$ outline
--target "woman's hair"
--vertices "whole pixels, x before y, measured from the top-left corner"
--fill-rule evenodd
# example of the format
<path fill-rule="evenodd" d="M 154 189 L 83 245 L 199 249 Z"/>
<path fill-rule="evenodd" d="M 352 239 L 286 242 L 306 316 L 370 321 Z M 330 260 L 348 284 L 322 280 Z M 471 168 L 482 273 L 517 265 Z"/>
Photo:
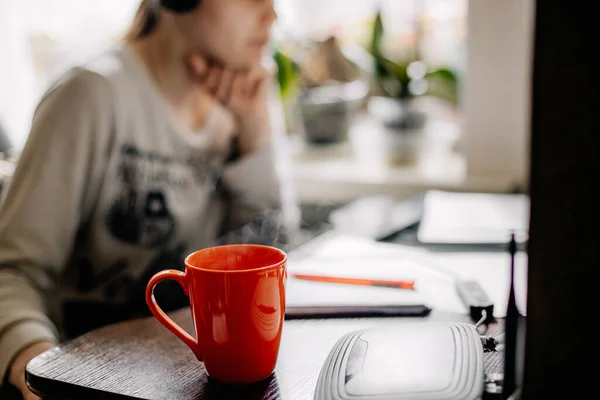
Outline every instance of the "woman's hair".
<path fill-rule="evenodd" d="M 161 14 L 160 9 L 160 0 L 142 0 L 137 10 L 133 20 L 124 37 L 126 41 L 135 41 L 143 38 L 151 34 L 155 30 L 159 23 Z"/>
<path fill-rule="evenodd" d="M 151 34 L 157 28 L 161 15 L 161 5 L 163 1 L 159 0 L 142 0 L 135 15 L 132 23 L 125 34 L 124 39 L 129 42 L 141 39 Z M 164 1 L 166 8 L 178 13 L 185 13 L 197 7 L 201 0 L 179 0 L 177 1 Z"/>

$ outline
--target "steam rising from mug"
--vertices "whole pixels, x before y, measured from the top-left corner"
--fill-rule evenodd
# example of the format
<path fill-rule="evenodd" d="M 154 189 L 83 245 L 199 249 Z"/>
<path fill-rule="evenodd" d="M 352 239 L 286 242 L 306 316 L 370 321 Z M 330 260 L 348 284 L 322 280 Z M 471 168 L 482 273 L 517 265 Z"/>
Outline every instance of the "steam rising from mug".
<path fill-rule="evenodd" d="M 215 240 L 211 245 L 236 244 L 257 244 L 270 245 L 278 247 L 284 247 L 290 244 L 292 232 L 288 232 L 289 227 L 285 220 L 281 210 L 270 210 L 254 214 L 251 222 L 239 228 L 226 233 Z"/>

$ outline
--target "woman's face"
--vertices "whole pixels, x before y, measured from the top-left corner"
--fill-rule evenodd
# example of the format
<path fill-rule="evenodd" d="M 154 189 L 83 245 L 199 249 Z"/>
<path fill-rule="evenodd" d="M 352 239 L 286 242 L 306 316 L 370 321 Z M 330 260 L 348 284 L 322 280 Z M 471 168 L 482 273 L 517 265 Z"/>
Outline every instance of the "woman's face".
<path fill-rule="evenodd" d="M 233 69 L 244 69 L 259 63 L 265 47 L 269 42 L 271 26 L 277 16 L 275 12 L 273 0 L 200 0 L 199 6 L 191 12 L 180 15 L 179 28 L 189 42 L 188 47 L 191 52 L 196 52 L 223 65 Z"/>

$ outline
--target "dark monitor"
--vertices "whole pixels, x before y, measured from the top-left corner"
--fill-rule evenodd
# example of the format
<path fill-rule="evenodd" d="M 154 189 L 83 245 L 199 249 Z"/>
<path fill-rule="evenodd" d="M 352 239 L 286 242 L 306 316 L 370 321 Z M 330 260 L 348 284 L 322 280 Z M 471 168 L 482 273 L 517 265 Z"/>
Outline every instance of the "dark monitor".
<path fill-rule="evenodd" d="M 523 399 L 579 399 L 596 397 L 597 383 L 593 378 L 597 349 L 593 320 L 598 312 L 600 290 L 594 278 L 600 265 L 600 248 L 593 242 L 598 230 L 596 212 L 600 204 L 595 193 L 600 182 L 592 167 L 598 158 L 596 140 L 600 132 L 600 66 L 598 53 L 599 33 L 597 15 L 592 9 L 592 3 L 565 0 L 545 1 L 538 0 L 536 5 L 533 59 L 533 90 L 532 95 L 530 179 L 531 209 L 528 254 L 528 298 L 522 395 Z"/>

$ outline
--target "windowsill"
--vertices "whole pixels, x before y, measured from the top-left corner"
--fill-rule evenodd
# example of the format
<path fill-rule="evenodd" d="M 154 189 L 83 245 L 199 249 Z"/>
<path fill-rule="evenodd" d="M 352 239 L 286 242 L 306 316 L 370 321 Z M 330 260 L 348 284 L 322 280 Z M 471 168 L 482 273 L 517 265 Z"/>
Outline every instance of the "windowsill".
<path fill-rule="evenodd" d="M 512 182 L 504 177 L 488 175 L 480 177 L 468 176 L 467 161 L 464 156 L 453 149 L 458 136 L 456 127 L 446 122 L 436 121 L 430 124 L 427 131 L 428 145 L 424 145 L 423 154 L 417 162 L 409 165 L 393 165 L 385 161 L 381 137 L 370 121 L 360 117 L 350 130 L 348 142 L 318 146 L 307 144 L 301 135 L 295 134 L 291 136 L 294 157 L 293 161 L 295 186 L 299 202 L 306 204 L 326 204 L 345 203 L 364 196 L 379 194 L 387 194 L 399 197 L 407 197 L 432 189 L 460 191 L 499 192 L 509 190 Z"/>

